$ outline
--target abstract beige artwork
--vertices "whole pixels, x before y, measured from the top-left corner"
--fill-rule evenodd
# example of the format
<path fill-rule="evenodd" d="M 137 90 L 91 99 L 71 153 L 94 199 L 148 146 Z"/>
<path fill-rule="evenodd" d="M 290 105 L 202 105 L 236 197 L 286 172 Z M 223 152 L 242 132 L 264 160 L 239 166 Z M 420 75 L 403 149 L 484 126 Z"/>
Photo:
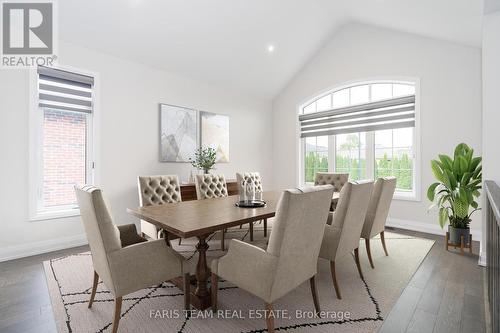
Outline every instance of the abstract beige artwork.
<path fill-rule="evenodd" d="M 225 163 L 229 162 L 229 116 L 200 111 L 201 125 L 201 147 L 210 147 L 215 149 L 217 153 L 217 163 Z"/>

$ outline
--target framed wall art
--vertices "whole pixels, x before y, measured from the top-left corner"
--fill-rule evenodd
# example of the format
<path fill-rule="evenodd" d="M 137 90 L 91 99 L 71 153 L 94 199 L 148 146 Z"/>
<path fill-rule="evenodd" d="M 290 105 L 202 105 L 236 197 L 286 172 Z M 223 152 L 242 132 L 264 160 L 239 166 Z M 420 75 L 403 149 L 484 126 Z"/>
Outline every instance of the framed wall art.
<path fill-rule="evenodd" d="M 229 116 L 201 111 L 200 113 L 201 145 L 203 147 L 211 147 L 215 149 L 217 153 L 217 163 L 225 163 L 229 162 L 229 146 L 230 142 L 229 137 Z"/>
<path fill-rule="evenodd" d="M 198 122 L 197 111 L 193 109 L 165 104 L 160 104 L 160 161 L 165 162 L 189 162 L 189 158 L 194 157 L 195 150 L 198 146 Z"/>

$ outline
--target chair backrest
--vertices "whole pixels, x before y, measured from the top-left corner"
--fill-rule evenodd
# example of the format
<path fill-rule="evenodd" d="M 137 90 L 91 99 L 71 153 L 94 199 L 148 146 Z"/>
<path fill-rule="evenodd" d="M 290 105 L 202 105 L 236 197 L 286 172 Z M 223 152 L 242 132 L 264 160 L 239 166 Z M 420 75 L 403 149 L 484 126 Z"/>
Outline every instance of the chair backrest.
<path fill-rule="evenodd" d="M 205 174 L 201 175 L 196 175 L 195 182 L 196 191 L 198 200 L 209 199 L 213 198 L 226 197 L 228 196 L 228 193 L 226 181 L 224 175 Z"/>
<path fill-rule="evenodd" d="M 333 186 L 334 186 L 335 193 L 336 192 L 340 192 L 345 184 L 348 182 L 349 174 L 347 173 L 335 173 L 321 172 L 317 172 L 315 176 L 315 180 L 314 185 L 325 185 L 329 184 Z"/>
<path fill-rule="evenodd" d="M 385 225 L 395 190 L 397 181 L 395 177 L 378 178 L 374 186 L 370 202 L 368 208 L 362 232 L 362 237 L 369 238 L 385 230 Z"/>
<path fill-rule="evenodd" d="M 333 219 L 332 225 L 341 228 L 340 237 L 336 253 L 337 258 L 351 252 L 355 249 L 359 247 L 359 240 L 364 223 L 373 187 L 373 181 L 363 181 L 361 182 L 350 182 L 346 183 L 341 191 Z"/>
<path fill-rule="evenodd" d="M 106 204 L 100 189 L 94 186 L 85 185 L 83 186 L 75 186 L 76 195 L 81 215 L 92 256 L 94 269 L 102 279 L 107 287 L 113 290 L 114 286 L 111 275 L 107 255 L 112 252 L 122 248 L 120 238 L 120 234 L 118 229 L 114 223 Z"/>
<path fill-rule="evenodd" d="M 173 203 L 182 201 L 179 180 L 177 175 L 160 175 L 156 176 L 138 176 L 138 184 L 140 204 L 142 206 L 161 205 L 167 203 Z"/>
<path fill-rule="evenodd" d="M 263 190 L 261 178 L 259 173 L 257 172 L 245 172 L 243 173 L 236 173 L 236 177 L 238 186 L 238 190 L 240 194 L 243 193 L 243 181 L 247 182 L 248 183 L 253 183 L 255 187 L 255 191 L 258 192 L 262 192 Z"/>
<path fill-rule="evenodd" d="M 269 241 L 267 252 L 279 258 L 271 293 L 273 299 L 277 299 L 285 294 L 316 274 L 317 270 L 317 262 L 332 197 L 334 191 L 331 185 L 301 189 L 285 190 L 277 206 L 276 215 Z"/>

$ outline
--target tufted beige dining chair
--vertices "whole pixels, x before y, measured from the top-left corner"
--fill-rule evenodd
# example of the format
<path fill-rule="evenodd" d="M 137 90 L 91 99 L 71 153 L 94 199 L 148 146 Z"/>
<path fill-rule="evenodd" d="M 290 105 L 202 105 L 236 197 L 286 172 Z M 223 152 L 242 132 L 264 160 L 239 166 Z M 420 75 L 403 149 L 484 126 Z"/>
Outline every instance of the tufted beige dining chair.
<path fill-rule="evenodd" d="M 139 176 L 138 179 L 139 201 L 141 207 L 148 206 L 161 205 L 169 203 L 182 202 L 179 180 L 177 175 L 159 175 L 157 176 Z M 170 241 L 172 239 L 176 238 L 155 226 L 147 221 L 141 220 L 141 232 L 149 237 L 153 239 L 160 239 L 163 232 L 165 238 Z M 181 241 L 179 237 L 179 245 Z"/>
<path fill-rule="evenodd" d="M 196 175 L 195 180 L 195 185 L 197 197 L 198 200 L 210 199 L 224 197 L 228 196 L 227 184 L 224 175 L 206 174 L 201 175 Z M 222 230 L 221 235 L 221 248 L 223 252 L 225 249 L 225 230 Z"/>
<path fill-rule="evenodd" d="M 242 194 L 244 190 L 243 187 L 243 182 L 252 183 L 254 184 L 256 192 L 263 192 L 262 180 L 260 174 L 257 172 L 243 172 L 239 173 L 236 173 L 236 177 L 238 186 L 238 193 Z M 253 222 L 249 222 L 249 227 L 250 241 L 253 241 L 254 237 L 253 230 Z M 267 219 L 263 219 L 264 233 L 264 237 L 267 237 Z"/>
<path fill-rule="evenodd" d="M 349 174 L 347 173 L 336 173 L 320 172 L 316 172 L 315 177 L 314 186 L 320 185 L 324 185 L 329 184 L 333 186 L 335 192 L 340 192 L 345 184 L 348 182 Z M 333 212 L 336 208 L 336 201 L 332 200 L 331 209 Z"/>
<path fill-rule="evenodd" d="M 316 288 L 315 279 L 318 257 L 333 190 L 331 184 L 326 186 L 310 187 L 302 190 L 294 189 L 284 191 L 277 205 L 275 221 L 270 236 L 269 244 L 266 250 L 232 238 L 227 255 L 212 261 L 211 266 L 211 284 L 212 306 L 213 310 L 217 311 L 217 301 L 218 281 L 219 277 L 236 285 L 265 301 L 267 315 L 272 311 L 272 303 L 285 295 L 309 279 L 316 312 L 319 316 L 320 308 Z M 268 332 L 274 332 L 274 321 L 272 316 L 266 315 Z"/>
<path fill-rule="evenodd" d="M 374 268 L 374 266 L 371 254 L 370 243 L 370 239 L 379 234 L 384 251 L 386 256 L 388 256 L 387 247 L 386 249 L 384 229 L 392 200 L 395 190 L 397 181 L 395 177 L 387 177 L 385 178 L 379 178 L 375 183 L 372 194 L 361 235 L 361 237 L 365 239 L 365 243 L 368 257 L 371 267 Z"/>
<path fill-rule="evenodd" d="M 330 261 L 330 265 L 332 278 L 337 297 L 341 300 L 341 294 L 337 280 L 335 266 L 336 261 L 346 255 L 351 254 L 354 250 L 354 257 L 360 277 L 364 280 L 359 260 L 359 247 L 361 231 L 364 223 L 373 186 L 373 181 L 365 182 L 349 182 L 344 185 L 341 191 L 336 211 L 333 215 L 333 220 L 331 225 L 326 225 L 320 253 L 319 257 Z"/>
<path fill-rule="evenodd" d="M 99 279 L 100 277 L 115 299 L 115 307 L 112 333 L 117 332 L 121 315 L 122 297 L 126 295 L 180 276 L 184 277 L 184 301 L 185 309 L 189 310 L 189 275 L 186 271 L 185 261 L 183 257 L 167 246 L 164 240 L 147 241 L 126 246 L 121 242 L 119 230 L 114 223 L 103 197 L 101 190 L 93 186 L 76 186 L 75 190 L 82 219 L 90 248 L 94 271 L 94 279 L 88 307 L 92 307 Z"/>
<path fill-rule="evenodd" d="M 263 191 L 261 176 L 260 176 L 259 172 L 237 172 L 236 175 L 238 186 L 239 193 L 240 193 L 244 190 L 243 189 L 242 185 L 243 181 L 253 183 L 256 191 L 261 192 Z"/>

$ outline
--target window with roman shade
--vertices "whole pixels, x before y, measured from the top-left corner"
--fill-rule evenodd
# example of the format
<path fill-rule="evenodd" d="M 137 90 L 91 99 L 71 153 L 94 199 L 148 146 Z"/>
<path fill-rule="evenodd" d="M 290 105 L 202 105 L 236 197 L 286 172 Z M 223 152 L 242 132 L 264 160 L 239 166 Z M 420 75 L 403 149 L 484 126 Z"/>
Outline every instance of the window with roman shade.
<path fill-rule="evenodd" d="M 312 137 L 350 133 L 366 132 L 389 129 L 415 127 L 415 95 L 408 95 L 379 101 L 332 109 L 314 113 L 300 115 L 299 118 L 301 130 L 301 137 Z"/>
<path fill-rule="evenodd" d="M 371 179 L 387 176 L 394 176 L 398 178 L 397 193 L 406 198 L 416 198 L 417 159 L 416 130 L 417 126 L 416 89 L 416 82 L 388 81 L 380 81 L 348 85 L 321 95 L 302 106 L 298 117 L 301 148 L 301 167 L 300 178 L 303 183 L 312 183 L 316 172 L 325 171 L 343 173 L 350 173 L 350 180 Z"/>
<path fill-rule="evenodd" d="M 38 79 L 39 106 L 43 108 L 51 108 L 77 112 L 92 113 L 92 89 L 94 82 L 93 77 L 52 68 L 44 67 L 38 67 Z"/>
<path fill-rule="evenodd" d="M 34 184 L 35 188 L 31 214 L 31 219 L 41 219 L 73 215 L 78 214 L 74 186 L 78 184 L 93 184 L 93 172 L 94 164 L 92 150 L 94 99 L 94 76 L 56 68 L 38 67 L 37 72 L 37 95 L 36 126 L 35 130 L 36 144 L 34 148 L 34 165 L 36 178 Z"/>

